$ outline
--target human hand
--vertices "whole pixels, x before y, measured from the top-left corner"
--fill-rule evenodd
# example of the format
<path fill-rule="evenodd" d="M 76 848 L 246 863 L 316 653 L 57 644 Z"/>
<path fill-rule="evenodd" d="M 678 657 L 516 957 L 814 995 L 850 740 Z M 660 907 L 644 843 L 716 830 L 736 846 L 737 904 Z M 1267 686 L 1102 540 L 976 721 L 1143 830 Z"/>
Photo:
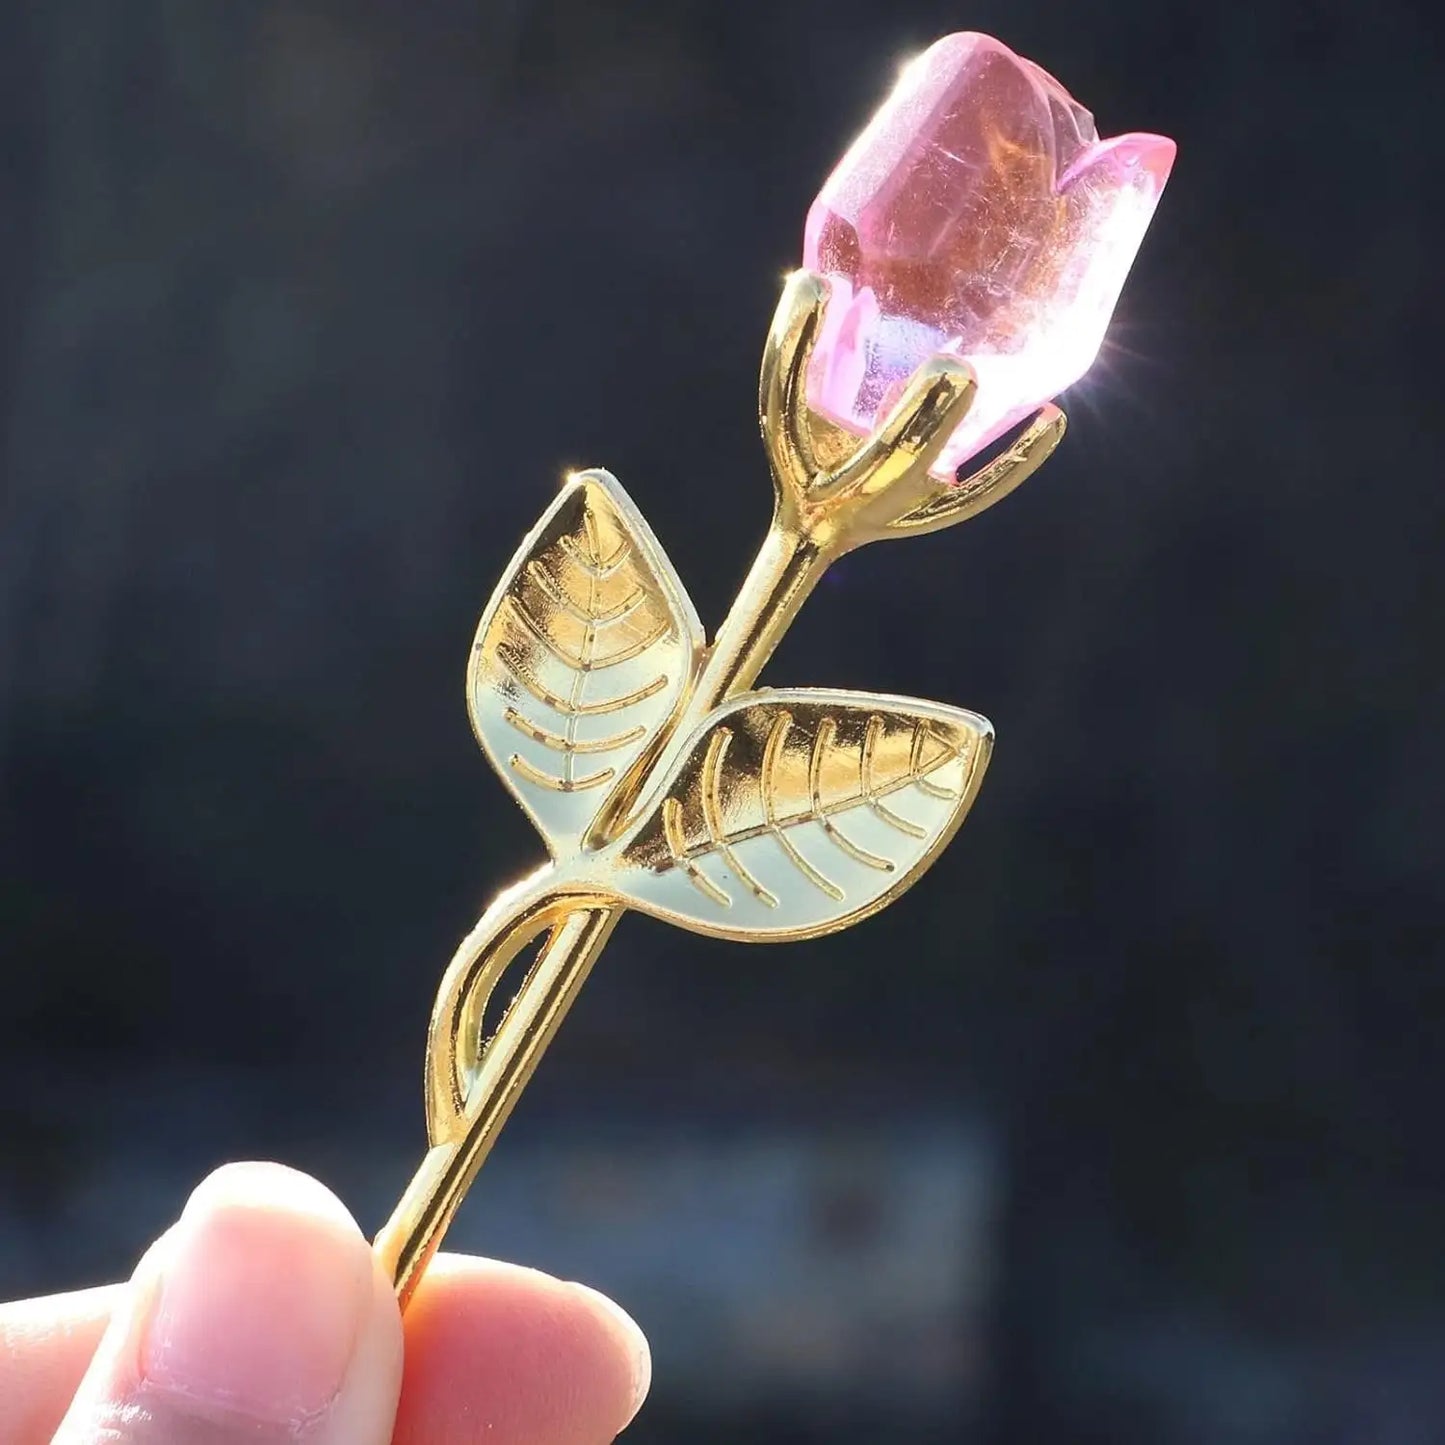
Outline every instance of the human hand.
<path fill-rule="evenodd" d="M 627 1426 L 646 1392 L 650 1374 L 648 1347 L 639 1329 L 619 1308 L 594 1291 L 515 1266 L 461 1256 L 439 1255 L 417 1292 L 403 1323 L 391 1287 L 357 1226 L 338 1199 L 313 1179 L 276 1165 L 246 1164 L 223 1167 L 195 1190 L 180 1219 L 143 1257 L 129 1284 L 0 1306 L 0 1441 L 5 1445 L 249 1445 L 286 1441 L 318 1445 L 601 1445 Z"/>

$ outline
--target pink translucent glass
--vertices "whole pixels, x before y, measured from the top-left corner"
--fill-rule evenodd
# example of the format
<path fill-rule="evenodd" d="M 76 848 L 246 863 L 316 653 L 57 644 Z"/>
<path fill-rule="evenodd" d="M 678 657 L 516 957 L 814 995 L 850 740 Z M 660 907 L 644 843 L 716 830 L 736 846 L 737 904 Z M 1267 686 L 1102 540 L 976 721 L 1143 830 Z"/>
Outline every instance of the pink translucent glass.
<path fill-rule="evenodd" d="M 892 94 L 825 183 L 807 218 L 803 264 L 829 278 L 832 294 L 809 377 L 809 404 L 854 432 L 866 434 L 918 365 L 942 351 L 968 361 L 979 387 L 971 412 L 953 435 L 936 471 L 950 477 L 965 460 L 1084 374 L 1096 356 L 1118 297 L 1173 163 L 1176 145 L 1165 137 L 1136 133 L 1099 141 L 1092 117 L 1045 71 L 988 36 L 961 32 L 937 42 L 907 68 Z"/>

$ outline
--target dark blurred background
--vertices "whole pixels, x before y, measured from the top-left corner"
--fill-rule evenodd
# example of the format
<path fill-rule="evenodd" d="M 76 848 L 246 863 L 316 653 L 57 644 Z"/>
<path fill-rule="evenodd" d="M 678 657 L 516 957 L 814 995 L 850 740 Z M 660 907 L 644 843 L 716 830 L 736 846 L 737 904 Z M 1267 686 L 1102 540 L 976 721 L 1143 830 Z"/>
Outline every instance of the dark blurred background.
<path fill-rule="evenodd" d="M 205 1169 L 230 1156 L 273 1156 L 320 1173 L 375 1227 L 422 1152 L 421 1049 L 440 968 L 488 895 L 540 852 L 472 742 L 459 687 L 475 619 L 512 548 L 570 464 L 606 464 L 623 479 L 684 571 L 705 619 L 721 617 L 766 519 L 768 488 L 753 417 L 757 354 L 810 198 L 905 56 L 948 29 L 987 29 L 1056 72 L 1112 132 L 1148 128 L 1178 137 L 1181 157 L 1098 367 L 1066 400 L 1074 422 L 1065 447 L 1021 493 L 964 530 L 857 554 L 833 573 L 768 672 L 772 682 L 867 686 L 953 700 L 989 714 L 1000 742 L 980 804 L 938 869 L 887 915 L 838 938 L 773 951 L 706 942 L 636 918 L 626 921 L 477 1187 L 453 1239 L 611 1288 L 654 1335 L 657 1379 L 636 1440 L 1408 1444 L 1445 1439 L 1445 1099 L 1441 857 L 1445 503 L 1438 426 L 1441 34 L 1406 0 L 1237 6 L 829 0 L 712 3 L 52 0 L 0 13 L 0 1297 L 120 1275 Z"/>

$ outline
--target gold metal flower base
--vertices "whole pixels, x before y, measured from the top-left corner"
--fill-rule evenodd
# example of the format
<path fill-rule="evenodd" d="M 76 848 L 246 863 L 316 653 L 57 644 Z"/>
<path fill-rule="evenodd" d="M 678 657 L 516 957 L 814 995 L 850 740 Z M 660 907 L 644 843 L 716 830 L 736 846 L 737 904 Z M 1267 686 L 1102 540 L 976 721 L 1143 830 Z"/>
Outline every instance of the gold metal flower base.
<path fill-rule="evenodd" d="M 601 470 L 574 474 L 516 554 L 480 622 L 467 677 L 468 704 L 479 741 L 503 780 L 543 834 L 552 861 L 496 899 L 461 945 L 444 975 L 432 1019 L 425 1071 L 429 1151 L 376 1244 L 405 1306 L 504 1122 L 625 909 L 634 908 L 705 934 L 751 941 L 784 941 L 835 931 L 880 909 L 914 882 L 956 832 L 980 785 L 993 734 L 983 717 L 936 703 L 853 691 L 748 689 L 830 562 L 867 542 L 939 529 L 968 518 L 1008 493 L 1040 465 L 1064 435 L 1064 414 L 1046 405 L 1007 452 L 958 485 L 941 484 L 928 471 L 971 403 L 975 384 L 967 366 L 942 356 L 922 367 L 883 424 L 863 442 L 817 417 L 805 403 L 805 377 L 828 293 L 822 279 L 802 271 L 789 278 L 763 352 L 759 416 L 776 489 L 774 520 L 729 616 L 710 647 L 678 575 L 617 480 Z M 507 968 L 545 932 L 549 935 L 493 1034 L 483 1038 L 483 1011 Z"/>

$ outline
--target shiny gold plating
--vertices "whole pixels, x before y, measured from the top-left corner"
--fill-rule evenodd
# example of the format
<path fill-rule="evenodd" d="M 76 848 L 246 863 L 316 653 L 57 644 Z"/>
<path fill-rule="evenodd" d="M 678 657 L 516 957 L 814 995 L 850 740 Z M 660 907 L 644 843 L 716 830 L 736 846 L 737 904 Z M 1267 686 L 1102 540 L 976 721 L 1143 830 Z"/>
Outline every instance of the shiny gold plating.
<path fill-rule="evenodd" d="M 801 271 L 788 279 L 764 350 L 758 410 L 775 488 L 774 520 L 732 609 L 710 648 L 681 580 L 618 481 L 600 469 L 574 474 L 515 555 L 481 620 L 467 675 L 467 701 L 478 738 L 495 769 L 544 837 L 552 861 L 495 900 L 456 952 L 438 992 L 426 1056 L 429 1151 L 375 1245 L 406 1304 L 486 1154 L 622 913 L 632 907 L 702 933 L 748 941 L 785 941 L 835 931 L 885 906 L 925 871 L 963 821 L 987 766 L 993 733 L 984 719 L 959 709 L 912 699 L 829 690 L 748 690 L 829 563 L 864 543 L 952 526 L 999 500 L 1041 465 L 1064 434 L 1063 412 L 1046 405 L 1005 453 L 959 484 L 942 484 L 929 473 L 974 396 L 972 372 L 948 356 L 927 363 L 871 436 L 861 441 L 815 415 L 806 404 L 805 377 L 828 295 L 823 279 Z M 484 1038 L 483 1011 L 510 964 L 540 939 L 537 957 L 494 1031 Z"/>

